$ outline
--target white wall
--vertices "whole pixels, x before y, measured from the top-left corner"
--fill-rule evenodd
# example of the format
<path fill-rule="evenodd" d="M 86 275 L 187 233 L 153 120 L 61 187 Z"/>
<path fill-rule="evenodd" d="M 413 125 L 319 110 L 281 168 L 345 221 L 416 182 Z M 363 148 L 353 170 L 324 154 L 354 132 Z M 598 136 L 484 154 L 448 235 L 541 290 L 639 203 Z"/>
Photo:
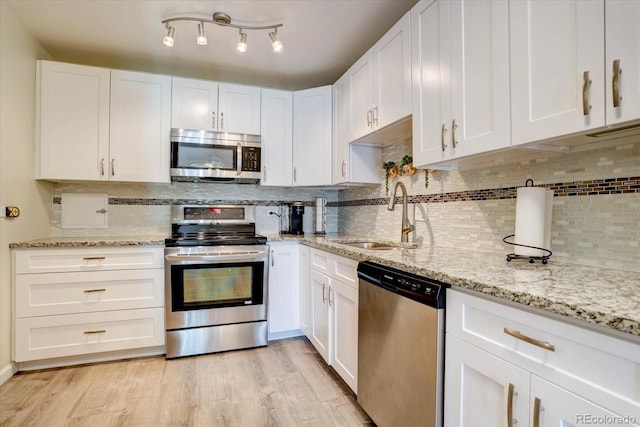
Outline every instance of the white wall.
<path fill-rule="evenodd" d="M 11 359 L 11 258 L 8 246 L 11 242 L 49 236 L 51 232 L 51 214 L 52 184 L 35 181 L 34 160 L 36 59 L 49 59 L 48 55 L 41 47 L 25 30 L 5 3 L 0 1 L 0 206 L 13 205 L 19 207 L 21 214 L 17 219 L 0 218 L 0 384 L 13 374 Z"/>

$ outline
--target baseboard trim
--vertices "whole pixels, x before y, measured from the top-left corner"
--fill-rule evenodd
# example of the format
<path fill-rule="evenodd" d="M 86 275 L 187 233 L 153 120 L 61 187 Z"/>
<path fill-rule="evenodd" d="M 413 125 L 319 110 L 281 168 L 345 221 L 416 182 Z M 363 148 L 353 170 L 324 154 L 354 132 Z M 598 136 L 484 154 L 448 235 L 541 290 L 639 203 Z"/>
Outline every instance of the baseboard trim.
<path fill-rule="evenodd" d="M 18 370 L 17 366 L 15 363 L 11 362 L 0 370 L 0 386 L 4 383 L 14 375 Z"/>

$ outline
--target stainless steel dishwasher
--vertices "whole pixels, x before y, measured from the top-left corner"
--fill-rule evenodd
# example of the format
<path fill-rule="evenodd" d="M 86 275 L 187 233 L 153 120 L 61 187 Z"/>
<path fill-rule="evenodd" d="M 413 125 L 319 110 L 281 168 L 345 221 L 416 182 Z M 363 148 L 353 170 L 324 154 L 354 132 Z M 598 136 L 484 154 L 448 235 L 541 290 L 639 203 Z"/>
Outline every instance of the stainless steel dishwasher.
<path fill-rule="evenodd" d="M 378 427 L 413 426 L 442 427 L 443 407 L 444 342 L 444 304 L 446 284 L 370 262 L 362 262 L 358 264 L 359 290 L 358 351 L 358 390 L 357 401 Z"/>

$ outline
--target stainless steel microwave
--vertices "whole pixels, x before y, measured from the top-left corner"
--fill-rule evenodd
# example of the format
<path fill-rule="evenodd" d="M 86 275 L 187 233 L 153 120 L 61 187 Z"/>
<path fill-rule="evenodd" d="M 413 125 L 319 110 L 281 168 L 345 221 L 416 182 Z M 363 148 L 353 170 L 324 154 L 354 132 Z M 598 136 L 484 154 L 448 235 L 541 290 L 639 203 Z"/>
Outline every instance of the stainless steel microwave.
<path fill-rule="evenodd" d="M 177 181 L 255 183 L 260 180 L 261 170 L 261 149 L 260 136 L 254 135 L 181 129 L 172 129 L 170 138 L 171 144 L 171 163 L 170 174 L 172 180 Z"/>

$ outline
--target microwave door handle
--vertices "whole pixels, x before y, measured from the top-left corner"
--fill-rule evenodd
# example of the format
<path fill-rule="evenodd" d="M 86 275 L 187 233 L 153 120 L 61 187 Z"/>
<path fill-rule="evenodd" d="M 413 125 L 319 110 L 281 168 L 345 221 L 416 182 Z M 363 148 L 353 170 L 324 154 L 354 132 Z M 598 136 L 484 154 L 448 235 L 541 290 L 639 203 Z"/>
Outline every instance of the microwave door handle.
<path fill-rule="evenodd" d="M 240 176 L 241 176 L 242 172 L 242 144 L 238 142 L 237 147 L 238 147 L 237 152 L 237 175 Z"/>

